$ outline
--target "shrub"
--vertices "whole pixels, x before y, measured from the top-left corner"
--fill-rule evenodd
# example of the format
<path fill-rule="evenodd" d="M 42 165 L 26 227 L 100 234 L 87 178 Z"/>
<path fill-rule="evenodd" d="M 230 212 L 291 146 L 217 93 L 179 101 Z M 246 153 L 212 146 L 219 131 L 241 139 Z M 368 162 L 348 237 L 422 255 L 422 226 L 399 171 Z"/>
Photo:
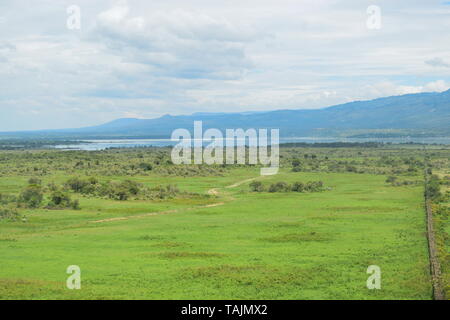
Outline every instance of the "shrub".
<path fill-rule="evenodd" d="M 274 192 L 286 192 L 290 190 L 290 186 L 285 182 L 276 182 L 278 183 L 271 184 L 268 191 L 273 193 Z"/>
<path fill-rule="evenodd" d="M 3 194 L 0 193 L 0 204 L 4 204 L 2 205 L 8 204 L 13 202 L 17 202 L 17 197 L 13 195 Z"/>
<path fill-rule="evenodd" d="M 396 182 L 398 178 L 395 176 L 389 176 L 386 180 L 385 182 L 388 183 L 392 183 L 392 184 Z"/>
<path fill-rule="evenodd" d="M 76 200 L 72 201 L 70 195 L 61 191 L 56 191 L 51 194 L 50 198 L 50 202 L 48 203 L 47 208 L 52 209 L 63 209 L 70 208 L 76 210 L 80 209 L 79 202 L 80 201 Z"/>
<path fill-rule="evenodd" d="M 149 163 L 140 163 L 139 166 L 139 168 L 145 171 L 151 171 L 153 168 L 151 164 Z"/>
<path fill-rule="evenodd" d="M 8 207 L 0 207 L 0 220 L 2 219 L 17 220 L 20 216 L 16 208 L 10 206 Z"/>
<path fill-rule="evenodd" d="M 42 181 L 40 179 L 33 177 L 34 178 L 30 178 L 28 181 L 28 184 L 31 185 L 41 185 Z"/>
<path fill-rule="evenodd" d="M 301 163 L 299 159 L 294 159 L 292 162 L 292 166 L 294 167 L 298 167 L 302 164 Z"/>
<path fill-rule="evenodd" d="M 264 191 L 264 187 L 262 183 L 263 182 L 258 181 L 254 181 L 249 184 L 251 185 L 249 185 L 252 192 L 262 192 Z"/>
<path fill-rule="evenodd" d="M 126 190 L 132 195 L 137 195 L 139 192 L 141 187 L 139 183 L 129 180 L 125 180 L 120 183 L 120 186 Z"/>
<path fill-rule="evenodd" d="M 80 210 L 79 200 L 77 199 L 76 199 L 70 203 L 70 205 L 71 209 L 76 210 Z"/>
<path fill-rule="evenodd" d="M 112 183 L 106 184 L 104 186 L 104 191 L 109 198 L 116 200 L 124 201 L 128 199 L 130 195 L 129 190 L 123 185 L 119 183 L 115 182 L 110 182 Z"/>
<path fill-rule="evenodd" d="M 64 193 L 60 191 L 55 191 L 51 196 L 51 201 L 54 205 L 59 206 L 64 205 L 64 206 L 69 203 L 70 203 L 70 196 L 66 193 Z"/>
<path fill-rule="evenodd" d="M 294 192 L 304 192 L 305 190 L 305 185 L 301 182 L 295 182 L 292 186 L 291 190 Z"/>
<path fill-rule="evenodd" d="M 72 178 L 66 181 L 65 186 L 73 191 L 78 193 L 82 193 L 85 188 L 90 184 L 88 181 L 80 179 L 75 177 L 76 178 Z M 88 192 L 83 192 L 86 193 Z"/>
<path fill-rule="evenodd" d="M 47 185 L 47 186 L 50 191 L 54 191 L 58 190 L 58 186 L 53 182 L 52 182 Z"/>
<path fill-rule="evenodd" d="M 35 208 L 39 207 L 43 199 L 43 194 L 42 189 L 40 186 L 36 185 L 31 185 L 27 187 L 21 192 L 21 193 L 19 197 L 19 202 L 24 203 L 27 207 L 31 208 Z"/>
<path fill-rule="evenodd" d="M 307 182 L 305 186 L 305 190 L 309 192 L 319 192 L 323 190 L 323 185 L 324 185 L 322 181 L 309 181 L 311 182 Z"/>
<path fill-rule="evenodd" d="M 440 185 L 439 178 L 433 174 L 427 184 L 425 193 L 428 198 L 436 201 L 437 200 L 442 197 L 442 193 L 440 191 Z"/>
<path fill-rule="evenodd" d="M 295 182 L 292 186 L 283 181 L 271 184 L 267 190 L 267 191 L 272 193 L 279 192 L 320 192 L 324 190 L 324 185 L 322 181 L 312 181 L 305 183 L 299 182 Z M 251 191 L 256 192 L 263 192 L 265 189 L 264 185 L 260 182 L 255 181 L 250 184 Z"/>
<path fill-rule="evenodd" d="M 161 199 L 172 198 L 174 197 L 180 192 L 177 186 L 173 185 L 169 185 L 165 186 L 158 186 L 154 188 L 150 189 L 150 193 L 147 197 Z"/>

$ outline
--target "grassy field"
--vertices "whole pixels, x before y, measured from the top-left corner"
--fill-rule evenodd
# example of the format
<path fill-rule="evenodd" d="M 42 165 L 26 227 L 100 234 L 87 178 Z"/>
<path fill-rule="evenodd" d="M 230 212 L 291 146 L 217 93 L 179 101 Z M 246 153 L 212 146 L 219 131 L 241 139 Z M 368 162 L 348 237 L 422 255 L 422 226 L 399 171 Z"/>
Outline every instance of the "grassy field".
<path fill-rule="evenodd" d="M 146 185 L 174 183 L 181 189 L 209 196 L 186 199 L 120 201 L 75 195 L 80 200 L 81 210 L 48 210 L 43 208 L 23 210 L 27 222 L 0 220 L 0 298 L 5 299 L 432 299 L 429 271 L 422 185 L 393 186 L 386 183 L 386 176 L 381 174 L 344 172 L 293 172 L 287 167 L 276 176 L 260 177 L 258 168 L 231 168 L 220 175 L 185 177 L 158 174 L 136 175 L 132 179 Z M 250 192 L 249 185 L 251 177 L 268 184 L 281 180 L 288 182 L 322 180 L 327 190 L 317 193 L 284 193 Z M 28 176 L 18 168 L 0 178 L 0 193 L 18 193 L 27 183 Z M 66 289 L 66 268 L 70 265 L 79 265 L 82 275 L 82 290 Z M 382 290 L 367 290 L 367 267 L 378 264 L 382 273 Z M 42 176 L 43 183 L 64 181 L 68 176 L 56 171 Z M 337 149 L 335 156 L 350 162 L 355 159 Z M 108 179 L 123 180 L 130 177 L 125 175 L 113 175 Z M 374 157 L 369 154 L 363 157 L 366 164 Z"/>

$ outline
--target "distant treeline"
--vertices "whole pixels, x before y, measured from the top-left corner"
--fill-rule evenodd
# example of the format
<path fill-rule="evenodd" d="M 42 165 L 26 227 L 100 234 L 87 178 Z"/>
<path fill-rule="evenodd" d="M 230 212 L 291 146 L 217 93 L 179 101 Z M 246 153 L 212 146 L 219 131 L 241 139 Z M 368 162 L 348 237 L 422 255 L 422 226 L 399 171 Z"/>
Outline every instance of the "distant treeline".
<path fill-rule="evenodd" d="M 382 143 L 374 142 L 340 142 L 318 143 L 313 143 L 297 142 L 295 143 L 284 143 L 280 144 L 280 147 L 292 147 L 315 148 L 369 148 L 377 148 L 382 147 L 386 144 Z"/>
<path fill-rule="evenodd" d="M 73 144 L 77 144 L 81 143 L 80 141 L 62 140 L 57 140 L 35 139 L 7 139 L 1 140 L 0 138 L 0 150 L 15 150 L 32 149 L 36 149 L 43 148 L 49 146 L 66 145 Z"/>

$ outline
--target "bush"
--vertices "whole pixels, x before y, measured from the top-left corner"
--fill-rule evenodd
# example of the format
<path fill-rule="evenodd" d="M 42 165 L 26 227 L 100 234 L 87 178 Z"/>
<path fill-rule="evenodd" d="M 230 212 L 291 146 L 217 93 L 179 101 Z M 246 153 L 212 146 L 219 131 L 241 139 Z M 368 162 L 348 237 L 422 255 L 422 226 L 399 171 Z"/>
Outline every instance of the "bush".
<path fill-rule="evenodd" d="M 139 183 L 129 180 L 126 180 L 122 182 L 121 181 L 120 186 L 125 189 L 132 195 L 137 195 L 140 191 L 141 186 L 140 185 Z"/>
<path fill-rule="evenodd" d="M 392 184 L 396 182 L 398 178 L 395 176 L 389 176 L 386 180 L 385 182 L 388 183 L 392 183 Z"/>
<path fill-rule="evenodd" d="M 147 196 L 152 199 L 155 198 L 161 199 L 172 198 L 176 196 L 180 192 L 177 186 L 173 185 L 169 185 L 165 186 L 158 186 L 154 188 L 150 189 L 150 194 Z"/>
<path fill-rule="evenodd" d="M 290 191 L 290 186 L 285 182 L 276 182 L 278 183 L 271 184 L 268 191 L 272 193 L 275 192 L 285 192 Z"/>
<path fill-rule="evenodd" d="M 71 209 L 75 210 L 79 210 L 81 209 L 79 204 L 79 200 L 78 199 L 74 199 L 76 200 L 72 201 L 70 205 Z"/>
<path fill-rule="evenodd" d="M 305 186 L 305 190 L 308 192 L 318 192 L 323 191 L 323 187 L 324 185 L 322 181 L 309 181 L 311 182 L 307 182 Z"/>
<path fill-rule="evenodd" d="M 80 193 L 88 193 L 86 189 L 90 184 L 89 181 L 83 180 L 79 178 L 72 178 L 67 181 L 66 180 L 65 186 L 75 192 Z"/>
<path fill-rule="evenodd" d="M 111 183 L 103 185 L 103 192 L 110 198 L 115 200 L 124 201 L 129 199 L 130 193 L 128 189 L 123 185 L 120 183 L 115 182 L 111 182 Z"/>
<path fill-rule="evenodd" d="M 153 168 L 151 164 L 149 163 L 140 163 L 139 166 L 139 168 L 145 171 L 151 171 Z"/>
<path fill-rule="evenodd" d="M 305 185 L 301 182 L 295 182 L 292 186 L 291 190 L 294 192 L 304 192 L 305 190 Z"/>
<path fill-rule="evenodd" d="M 10 203 L 17 202 L 17 197 L 13 195 L 3 194 L 0 193 L 0 204 L 5 205 Z"/>
<path fill-rule="evenodd" d="M 295 182 L 292 186 L 284 182 L 280 182 L 274 183 L 270 185 L 267 191 L 272 193 L 279 192 L 320 192 L 324 190 L 324 185 L 322 181 L 311 181 L 306 183 L 299 182 Z M 265 190 L 264 185 L 260 182 L 255 181 L 250 184 L 251 191 L 256 192 L 262 192 Z"/>
<path fill-rule="evenodd" d="M 294 167 L 298 167 L 302 164 L 301 163 L 299 159 L 294 159 L 292 162 L 292 166 Z"/>
<path fill-rule="evenodd" d="M 437 201 L 438 199 L 442 197 L 442 193 L 440 191 L 440 182 L 438 177 L 434 175 L 433 174 L 429 180 L 426 186 L 426 190 L 425 193 L 426 195 L 429 199 Z"/>
<path fill-rule="evenodd" d="M 40 179 L 36 178 L 32 177 L 34 178 L 30 178 L 28 181 L 28 184 L 31 185 L 41 185 L 42 181 Z"/>
<path fill-rule="evenodd" d="M 31 185 L 27 187 L 21 192 L 21 193 L 19 197 L 19 202 L 25 204 L 27 207 L 32 208 L 38 208 L 40 205 L 43 199 L 43 194 L 42 189 L 40 186 L 36 185 Z"/>
<path fill-rule="evenodd" d="M 51 194 L 50 198 L 50 202 L 48 203 L 47 208 L 52 209 L 61 209 L 70 208 L 76 210 L 80 209 L 79 202 L 80 201 L 76 200 L 72 201 L 70 196 L 68 194 L 61 191 L 56 191 Z"/>
<path fill-rule="evenodd" d="M 254 181 L 249 184 L 251 185 L 249 185 L 252 192 L 262 192 L 264 191 L 264 187 L 262 183 L 263 182 L 258 181 Z"/>
<path fill-rule="evenodd" d="M 17 220 L 20 216 L 16 208 L 10 206 L 8 207 L 0 207 L 0 220 L 2 219 L 6 219 L 13 220 L 13 221 Z"/>

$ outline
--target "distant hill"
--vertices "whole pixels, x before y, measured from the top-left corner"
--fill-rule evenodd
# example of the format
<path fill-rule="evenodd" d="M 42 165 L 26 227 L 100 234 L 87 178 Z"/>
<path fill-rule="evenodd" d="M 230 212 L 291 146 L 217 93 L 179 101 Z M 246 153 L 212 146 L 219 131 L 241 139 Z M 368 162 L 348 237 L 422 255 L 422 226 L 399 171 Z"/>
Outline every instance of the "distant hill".
<path fill-rule="evenodd" d="M 310 110 L 281 110 L 265 112 L 225 113 L 198 113 L 190 115 L 173 116 L 167 115 L 153 119 L 134 119 L 130 118 L 120 119 L 98 126 L 75 129 L 33 131 L 16 133 L 21 136 L 75 138 L 130 137 L 163 138 L 170 137 L 171 132 L 178 128 L 185 128 L 192 131 L 194 121 L 201 120 L 204 128 L 217 128 L 221 130 L 228 128 L 279 128 L 281 137 L 304 136 L 355 136 L 355 137 L 420 135 L 421 136 L 450 136 L 450 90 L 440 93 L 423 93 L 389 97 L 366 101 L 358 101 L 320 109 Z M 10 135 L 12 133 L 2 133 L 1 136 Z"/>

